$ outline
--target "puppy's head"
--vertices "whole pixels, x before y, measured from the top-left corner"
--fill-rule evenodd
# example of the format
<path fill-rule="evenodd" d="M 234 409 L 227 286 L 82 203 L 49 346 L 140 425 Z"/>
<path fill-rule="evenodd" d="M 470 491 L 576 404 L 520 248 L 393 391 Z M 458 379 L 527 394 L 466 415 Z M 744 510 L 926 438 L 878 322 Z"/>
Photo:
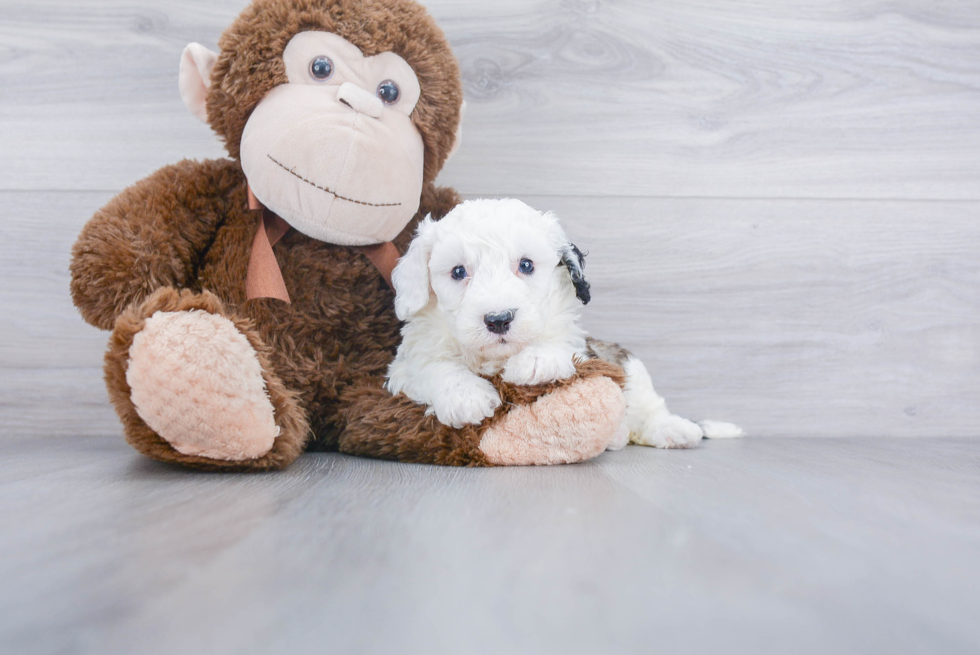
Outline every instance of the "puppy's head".
<path fill-rule="evenodd" d="M 438 223 L 427 219 L 420 225 L 417 236 L 392 273 L 396 292 L 395 307 L 399 319 L 410 320 L 423 309 L 440 314 L 442 321 L 462 347 L 487 359 L 507 358 L 535 340 L 550 326 L 563 321 L 574 322 L 576 305 L 589 302 L 589 286 L 583 276 L 584 256 L 568 239 L 553 215 L 540 213 L 518 200 L 478 200 L 463 202 Z"/>

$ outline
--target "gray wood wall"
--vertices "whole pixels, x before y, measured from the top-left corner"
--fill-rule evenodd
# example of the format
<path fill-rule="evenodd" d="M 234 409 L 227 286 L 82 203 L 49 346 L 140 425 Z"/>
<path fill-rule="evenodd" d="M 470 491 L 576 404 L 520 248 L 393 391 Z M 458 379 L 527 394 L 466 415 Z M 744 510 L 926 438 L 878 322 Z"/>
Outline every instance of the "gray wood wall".
<path fill-rule="evenodd" d="M 977 436 L 980 432 L 980 5 L 976 0 L 496 0 L 431 0 L 426 3 L 450 37 L 464 73 L 468 105 L 463 148 L 440 177 L 469 196 L 516 196 L 557 212 L 588 257 L 595 300 L 585 312 L 592 333 L 630 345 L 647 361 L 659 389 L 682 415 L 734 420 L 756 436 Z M 88 216 L 121 189 L 170 161 L 223 155 L 209 129 L 186 112 L 177 93 L 177 61 L 189 40 L 214 48 L 219 34 L 245 3 L 241 0 L 197 2 L 4 1 L 0 15 L 0 386 L 2 437 L 119 433 L 101 382 L 101 357 L 107 335 L 83 324 L 68 300 L 68 250 Z"/>

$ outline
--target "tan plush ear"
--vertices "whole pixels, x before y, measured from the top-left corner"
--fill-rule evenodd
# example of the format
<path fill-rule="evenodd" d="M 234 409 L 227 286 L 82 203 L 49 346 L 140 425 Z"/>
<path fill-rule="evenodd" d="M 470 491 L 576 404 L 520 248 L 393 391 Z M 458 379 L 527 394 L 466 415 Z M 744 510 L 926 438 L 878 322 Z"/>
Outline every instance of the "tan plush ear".
<path fill-rule="evenodd" d="M 428 215 L 420 224 L 416 236 L 405 255 L 399 261 L 392 273 L 392 283 L 396 293 L 395 302 L 396 317 L 403 321 L 410 319 L 428 304 L 430 291 L 428 263 L 435 236 L 436 223 Z"/>
<path fill-rule="evenodd" d="M 457 151 L 461 143 L 462 139 L 463 127 L 462 129 L 466 108 L 466 103 L 464 99 L 460 107 L 460 117 L 455 136 L 453 145 L 448 154 L 446 159 L 447 163 Z"/>
<path fill-rule="evenodd" d="M 202 121 L 207 122 L 206 101 L 210 80 L 211 71 L 219 55 L 198 43 L 190 43 L 182 53 L 179 70 L 179 90 L 186 107 Z"/>

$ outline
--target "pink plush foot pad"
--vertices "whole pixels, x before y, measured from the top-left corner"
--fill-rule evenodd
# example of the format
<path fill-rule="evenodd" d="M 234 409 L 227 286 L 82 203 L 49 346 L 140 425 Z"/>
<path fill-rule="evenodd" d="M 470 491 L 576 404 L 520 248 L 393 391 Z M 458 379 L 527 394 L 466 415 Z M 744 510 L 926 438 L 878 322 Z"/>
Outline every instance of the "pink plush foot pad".
<path fill-rule="evenodd" d="M 626 407 L 625 398 L 618 384 L 608 377 L 593 377 L 556 390 L 540 398 L 533 404 L 516 407 L 483 434 L 479 447 L 491 463 L 501 465 L 540 465 L 579 462 L 597 456 L 620 437 L 625 418 Z"/>
<path fill-rule="evenodd" d="M 133 339 L 126 376 L 134 406 L 145 423 L 180 453 L 230 461 L 241 461 L 258 458 L 270 451 L 279 432 L 257 355 L 245 336 L 227 318 L 204 311 L 180 311 L 176 312 L 157 312 L 145 321 L 145 326 Z"/>

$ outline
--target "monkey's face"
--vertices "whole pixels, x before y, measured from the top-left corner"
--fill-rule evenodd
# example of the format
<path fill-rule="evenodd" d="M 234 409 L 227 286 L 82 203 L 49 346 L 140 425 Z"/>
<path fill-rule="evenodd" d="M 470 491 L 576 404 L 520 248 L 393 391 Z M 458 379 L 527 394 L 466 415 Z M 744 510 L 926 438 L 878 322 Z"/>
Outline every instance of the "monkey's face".
<path fill-rule="evenodd" d="M 241 138 L 240 161 L 255 197 L 296 229 L 312 238 L 351 247 L 393 240 L 418 210 L 423 180 L 424 148 L 422 139 L 410 117 L 420 96 L 420 85 L 412 67 L 392 51 L 365 58 L 357 47 L 334 33 L 310 31 L 294 35 L 282 54 L 289 83 L 274 87 L 259 103 L 247 121 Z"/>

